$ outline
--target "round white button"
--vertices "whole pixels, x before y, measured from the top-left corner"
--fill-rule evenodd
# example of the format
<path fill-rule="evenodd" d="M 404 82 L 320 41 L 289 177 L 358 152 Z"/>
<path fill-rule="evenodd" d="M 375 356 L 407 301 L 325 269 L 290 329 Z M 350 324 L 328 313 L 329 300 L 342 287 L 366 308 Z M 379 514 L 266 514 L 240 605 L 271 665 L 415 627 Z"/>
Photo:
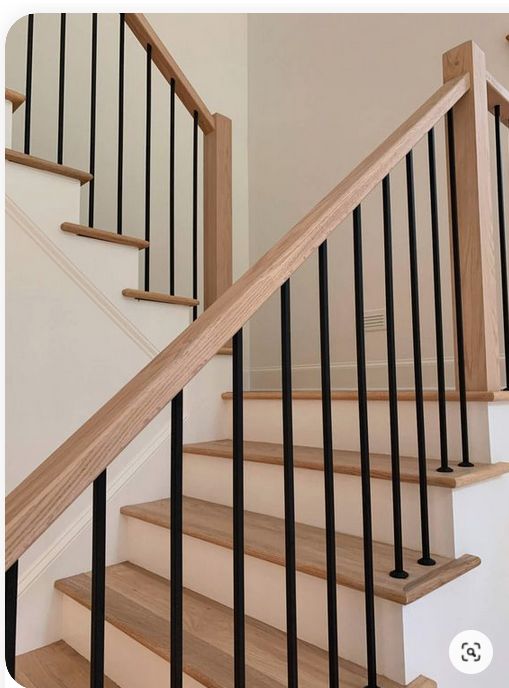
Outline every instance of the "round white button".
<path fill-rule="evenodd" d="M 478 674 L 486 670 L 491 664 L 493 657 L 493 646 L 489 638 L 481 632 L 474 630 L 467 630 L 457 634 L 450 644 L 449 651 L 450 661 L 457 670 L 465 674 Z"/>

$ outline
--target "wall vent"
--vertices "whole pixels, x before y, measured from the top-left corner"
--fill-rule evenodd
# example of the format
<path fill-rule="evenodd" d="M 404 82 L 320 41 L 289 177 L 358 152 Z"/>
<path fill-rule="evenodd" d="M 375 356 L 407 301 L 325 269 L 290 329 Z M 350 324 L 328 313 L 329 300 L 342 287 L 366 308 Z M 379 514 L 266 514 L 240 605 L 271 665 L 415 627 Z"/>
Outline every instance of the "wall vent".
<path fill-rule="evenodd" d="M 364 327 L 366 332 L 382 331 L 386 329 L 386 319 L 384 310 L 372 310 L 370 311 L 365 311 L 364 316 Z"/>

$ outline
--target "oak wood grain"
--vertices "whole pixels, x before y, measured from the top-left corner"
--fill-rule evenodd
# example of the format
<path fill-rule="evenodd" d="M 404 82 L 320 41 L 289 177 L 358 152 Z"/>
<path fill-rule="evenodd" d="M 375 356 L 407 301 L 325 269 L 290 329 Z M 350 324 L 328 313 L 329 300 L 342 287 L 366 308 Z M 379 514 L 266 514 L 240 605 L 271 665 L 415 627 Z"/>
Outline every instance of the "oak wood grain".
<path fill-rule="evenodd" d="M 500 115 L 502 123 L 509 127 L 509 90 L 504 86 L 491 74 L 488 71 L 486 75 L 487 83 L 487 89 L 488 109 L 493 114 L 496 105 L 500 105 Z"/>
<path fill-rule="evenodd" d="M 429 568 L 420 566 L 417 562 L 420 557 L 418 552 L 408 549 L 404 550 L 405 568 L 410 575 L 405 581 L 389 577 L 394 561 L 393 546 L 384 543 L 374 542 L 374 558 L 375 596 L 404 605 L 414 602 L 479 565 L 480 558 L 467 554 L 455 559 L 434 555 L 437 565 Z M 183 517 L 183 531 L 186 535 L 230 549 L 233 549 L 232 520 L 232 509 L 226 506 L 184 496 Z M 244 513 L 245 523 L 245 554 L 283 566 L 285 561 L 285 520 L 266 515 L 247 511 Z M 326 579 L 325 531 L 321 528 L 296 523 L 296 569 L 311 576 Z M 363 540 L 359 537 L 336 533 L 337 584 L 358 590 L 364 591 L 364 577 Z M 166 528 L 170 527 L 170 499 L 163 499 L 152 503 L 122 507 L 121 513 Z"/>
<path fill-rule="evenodd" d="M 157 292 L 126 288 L 122 290 L 122 294 L 126 297 L 136 299 L 177 305 L 190 306 L 190 307 L 199 305 L 199 301 L 196 299 Z"/>
<path fill-rule="evenodd" d="M 67 166 L 56 163 L 11 149 L 6 149 L 5 153 L 5 157 L 7 161 L 41 170 L 78 180 L 82 185 L 89 182 L 93 178 L 90 173 Z"/>
<path fill-rule="evenodd" d="M 214 114 L 215 130 L 204 138 L 204 224 L 203 235 L 204 247 L 203 251 L 204 261 L 204 305 L 206 309 L 231 286 L 232 281 L 232 121 L 220 114 Z"/>
<path fill-rule="evenodd" d="M 474 402 L 509 402 L 509 392 L 504 390 L 495 390 L 493 391 L 467 391 L 467 401 Z M 244 392 L 244 398 L 254 400 L 280 400 L 282 396 L 280 390 L 256 390 Z M 330 397 L 334 401 L 358 401 L 358 395 L 357 390 L 333 390 Z M 321 390 L 293 390 L 293 400 L 321 400 Z M 385 390 L 373 390 L 368 392 L 368 401 L 389 401 L 389 392 Z M 398 390 L 397 396 L 399 401 L 415 401 L 415 392 L 411 390 Z M 434 390 L 425 390 L 423 394 L 424 401 L 434 402 L 438 400 L 438 392 Z M 446 390 L 446 400 L 455 402 L 459 401 L 459 392 L 454 390 Z M 228 400 L 232 399 L 232 392 L 228 391 L 222 394 L 223 399 Z"/>
<path fill-rule="evenodd" d="M 473 468 L 455 469 L 453 473 L 440 473 L 436 471 L 440 465 L 440 461 L 427 459 L 427 479 L 428 485 L 452 489 L 489 480 L 509 472 L 509 462 L 501 462 L 490 464 L 476 464 Z M 266 442 L 244 441 L 244 461 L 283 466 L 283 445 Z M 227 458 L 231 459 L 233 455 L 232 441 L 228 439 L 189 444 L 184 447 L 185 454 Z M 296 468 L 323 471 L 323 452 L 321 448 L 294 445 L 294 464 Z M 347 475 L 360 476 L 360 452 L 335 449 L 333 453 L 333 468 L 335 473 Z M 392 480 L 391 456 L 372 452 L 370 456 L 371 466 L 371 477 L 377 479 Z M 415 484 L 419 482 L 419 470 L 417 457 L 400 457 L 400 473 L 402 482 Z"/>
<path fill-rule="evenodd" d="M 453 107 L 458 226 L 459 230 L 461 284 L 462 288 L 466 390 L 488 390 L 500 388 L 498 299 L 495 244 L 492 207 L 491 174 L 486 67 L 484 54 L 474 42 L 468 41 L 443 54 L 443 74 L 445 82 L 465 74 L 469 74 L 471 88 Z"/>
<path fill-rule="evenodd" d="M 61 640 L 18 656 L 16 662 L 16 682 L 26 688 L 90 688 L 90 663 L 64 642 Z M 105 677 L 104 688 L 118 688 L 117 684 Z"/>
<path fill-rule="evenodd" d="M 12 103 L 12 111 L 15 112 L 25 101 L 25 96 L 21 93 L 12 89 L 6 88 L 5 91 L 5 99 Z"/>
<path fill-rule="evenodd" d="M 125 561 L 125 563 L 108 567 L 106 574 L 106 615 L 107 621 L 164 659 L 170 661 L 169 615 L 171 590 L 169 581 Z M 183 600 L 184 644 L 183 672 L 209 688 L 234 688 L 233 675 L 233 614 L 231 609 L 195 592 L 184 589 Z M 246 616 L 246 670 L 247 684 L 252 688 L 283 688 L 286 684 L 286 633 Z M 327 652 L 299 640 L 299 684 L 304 688 L 328 688 L 328 657 Z M 56 582 L 57 589 L 85 607 L 90 608 L 90 574 L 82 574 Z M 350 662 L 341 660 L 341 688 L 364 688 L 366 677 L 364 669 Z M 421 677 L 407 688 L 435 688 L 435 683 Z M 380 688 L 403 688 L 398 684 L 380 676 Z"/>
<path fill-rule="evenodd" d="M 205 135 L 214 130 L 215 123 L 212 115 L 177 63 L 144 15 L 137 13 L 125 13 L 125 20 L 134 35 L 146 51 L 148 43 L 152 48 L 152 61 L 169 84 L 171 79 L 175 79 L 175 93 L 192 116 L 195 110 L 199 113 L 199 125 Z"/>
<path fill-rule="evenodd" d="M 140 250 L 149 247 L 149 242 L 143 239 L 113 232 L 96 228 L 91 228 L 85 225 L 68 222 L 63 222 L 61 226 L 62 231 L 80 236 L 133 247 Z"/>
<path fill-rule="evenodd" d="M 6 497 L 6 553 L 5 564 L 7 568 L 23 554 L 26 550 L 93 481 L 194 376 L 313 252 L 365 197 L 469 88 L 469 75 L 464 75 L 445 84 L 321 201 L 194 322 L 101 408 Z"/>

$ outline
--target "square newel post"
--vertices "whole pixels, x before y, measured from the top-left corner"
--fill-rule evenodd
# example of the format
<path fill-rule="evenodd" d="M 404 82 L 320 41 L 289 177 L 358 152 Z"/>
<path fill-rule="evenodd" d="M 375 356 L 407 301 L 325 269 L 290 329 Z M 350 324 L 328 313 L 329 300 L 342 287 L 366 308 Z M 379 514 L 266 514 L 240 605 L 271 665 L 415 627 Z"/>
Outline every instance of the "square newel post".
<path fill-rule="evenodd" d="M 467 391 L 500 390 L 499 343 L 494 230 L 491 197 L 489 138 L 485 55 L 474 42 L 468 41 L 445 53 L 443 57 L 444 82 L 466 73 L 470 75 L 471 88 L 453 108 L 458 221 L 460 250 L 460 263 L 463 307 L 466 386 Z"/>
<path fill-rule="evenodd" d="M 215 113 L 213 117 L 215 125 L 214 130 L 205 136 L 204 147 L 204 307 L 207 308 L 228 289 L 232 282 L 232 121 L 225 116 Z"/>

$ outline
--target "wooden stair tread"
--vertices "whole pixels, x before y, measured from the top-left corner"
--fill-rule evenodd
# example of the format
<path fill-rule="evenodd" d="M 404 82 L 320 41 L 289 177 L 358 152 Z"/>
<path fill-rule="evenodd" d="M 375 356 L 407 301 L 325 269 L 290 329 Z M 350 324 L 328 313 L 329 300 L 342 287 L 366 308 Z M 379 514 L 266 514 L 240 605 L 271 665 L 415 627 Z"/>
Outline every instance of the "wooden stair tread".
<path fill-rule="evenodd" d="M 193 307 L 199 305 L 199 301 L 189 297 L 176 296 L 158 292 L 126 288 L 121 293 L 126 297 L 140 300 L 144 300 L 177 305 L 181 305 Z"/>
<path fill-rule="evenodd" d="M 88 661 L 63 641 L 59 641 L 26 653 L 17 657 L 16 662 L 16 682 L 27 688 L 90 688 L 90 665 Z M 104 688 L 118 688 L 117 684 L 105 677 Z"/>
<path fill-rule="evenodd" d="M 25 96 L 21 93 L 13 89 L 5 88 L 5 99 L 12 103 L 12 112 L 16 111 L 25 101 Z"/>
<path fill-rule="evenodd" d="M 167 661 L 170 659 L 169 637 L 170 581 L 126 562 L 106 568 L 106 619 L 113 625 Z M 185 588 L 183 599 L 184 635 L 184 672 L 209 688 L 233 688 L 233 615 L 231 609 L 199 594 Z M 246 617 L 246 656 L 247 684 L 252 688 L 282 688 L 286 683 L 286 637 L 284 633 L 254 619 Z M 327 652 L 306 643 L 299 642 L 299 683 L 303 688 L 328 687 Z M 86 573 L 56 582 L 57 589 L 90 609 L 90 574 Z M 362 688 L 365 684 L 365 675 L 362 669 L 348 662 L 343 662 L 341 688 Z M 411 684 L 412 688 L 433 688 L 436 684 L 421 677 Z M 397 683 L 381 678 L 380 688 L 401 688 Z"/>
<path fill-rule="evenodd" d="M 415 601 L 481 564 L 479 558 L 468 554 L 456 559 L 433 555 L 437 563 L 435 567 L 425 567 L 418 565 L 419 553 L 409 549 L 404 550 L 405 569 L 410 573 L 408 579 L 400 580 L 388 576 L 393 567 L 393 546 L 384 543 L 374 542 L 374 557 L 375 594 L 379 597 L 404 605 Z M 183 530 L 185 534 L 229 549 L 233 548 L 232 525 L 232 509 L 226 506 L 184 496 Z M 285 558 L 284 520 L 271 516 L 245 511 L 245 554 L 283 566 Z M 320 578 L 326 579 L 325 530 L 304 524 L 296 524 L 296 554 L 298 571 Z M 357 590 L 364 590 L 363 538 L 336 532 L 337 583 Z M 164 499 L 144 504 L 121 507 L 121 513 L 166 528 L 170 528 L 170 499 Z"/>
<path fill-rule="evenodd" d="M 501 390 L 492 391 L 467 391 L 467 401 L 493 402 L 498 401 L 509 401 L 509 391 Z M 283 397 L 280 390 L 257 390 L 244 392 L 244 400 L 279 400 Z M 357 401 L 358 395 L 357 390 L 332 390 L 331 397 L 333 401 Z M 321 400 L 322 395 L 320 390 L 293 390 L 293 400 Z M 368 392 L 368 401 L 389 401 L 389 393 L 385 390 L 373 390 Z M 398 390 L 398 401 L 415 401 L 415 392 L 411 390 Z M 437 390 L 425 390 L 423 396 L 425 401 L 438 401 L 438 395 Z M 447 401 L 459 401 L 459 393 L 454 390 L 446 390 L 446 397 Z M 232 399 L 232 391 L 222 393 L 222 398 L 226 400 Z"/>
<path fill-rule="evenodd" d="M 501 462 L 490 464 L 478 464 L 471 468 L 460 468 L 452 464 L 454 471 L 450 473 L 440 473 L 436 470 L 440 465 L 439 460 L 428 460 L 428 485 L 448 488 L 456 488 L 484 481 L 509 472 L 509 462 Z M 244 459 L 249 461 L 283 466 L 283 445 L 278 443 L 244 441 Z M 184 451 L 189 454 L 195 454 L 223 458 L 232 458 L 233 452 L 232 441 L 228 439 L 185 445 Z M 294 467 L 315 470 L 323 470 L 323 452 L 321 448 L 294 445 Z M 356 451 L 340 450 L 335 449 L 334 454 L 334 473 L 360 476 L 360 453 Z M 390 455 L 370 452 L 371 478 L 391 480 L 392 476 Z M 411 457 L 400 457 L 401 481 L 409 483 L 419 483 L 418 459 Z"/>
<path fill-rule="evenodd" d="M 31 167 L 40 170 L 60 175 L 80 181 L 82 185 L 91 181 L 93 177 L 90 173 L 40 158 L 10 149 L 6 149 L 5 156 L 7 161 Z"/>
<path fill-rule="evenodd" d="M 96 228 L 92 228 L 84 225 L 68 222 L 61 223 L 61 229 L 65 232 L 74 234 L 79 236 L 91 238 L 117 244 L 135 247 L 141 250 L 149 246 L 149 242 L 145 240 L 134 237 Z"/>

